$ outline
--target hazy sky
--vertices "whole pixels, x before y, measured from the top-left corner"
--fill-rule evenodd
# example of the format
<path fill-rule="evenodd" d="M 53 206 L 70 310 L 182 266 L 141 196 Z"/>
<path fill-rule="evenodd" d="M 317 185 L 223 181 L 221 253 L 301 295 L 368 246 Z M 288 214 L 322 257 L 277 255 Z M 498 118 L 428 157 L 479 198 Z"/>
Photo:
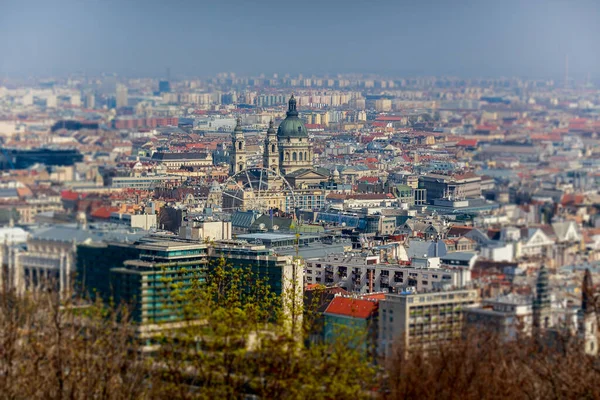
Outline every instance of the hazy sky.
<path fill-rule="evenodd" d="M 39 0 L 0 0 L 0 73 L 11 75 L 51 75 L 75 72 L 116 72 L 124 75 L 161 76 L 169 66 L 172 75 L 205 76 L 225 71 L 241 74 L 272 73 L 306 73 L 371 72 L 395 75 L 425 75 L 562 77 L 567 53 L 571 75 L 600 77 L 600 0 L 543 1 L 539 0 L 473 0 L 385 0 L 299 0 L 295 1 L 271 0 Z"/>

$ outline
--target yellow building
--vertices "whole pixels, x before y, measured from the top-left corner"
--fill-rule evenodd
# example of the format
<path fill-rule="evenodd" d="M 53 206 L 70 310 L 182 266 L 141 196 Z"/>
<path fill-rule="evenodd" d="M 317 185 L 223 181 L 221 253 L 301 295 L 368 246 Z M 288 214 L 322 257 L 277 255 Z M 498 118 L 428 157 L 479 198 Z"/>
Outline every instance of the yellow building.
<path fill-rule="evenodd" d="M 381 112 L 387 112 L 391 111 L 392 107 L 392 103 L 391 100 L 387 99 L 378 99 L 380 100 L 376 100 L 375 105 L 376 111 Z"/>

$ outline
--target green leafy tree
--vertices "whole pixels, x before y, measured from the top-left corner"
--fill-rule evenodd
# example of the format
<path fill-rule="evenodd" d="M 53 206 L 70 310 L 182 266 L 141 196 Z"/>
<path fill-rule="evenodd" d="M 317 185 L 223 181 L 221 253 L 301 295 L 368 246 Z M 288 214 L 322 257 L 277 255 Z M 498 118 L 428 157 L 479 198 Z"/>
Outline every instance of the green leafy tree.
<path fill-rule="evenodd" d="M 305 340 L 309 325 L 302 322 L 305 307 L 298 300 L 299 288 L 289 283 L 281 295 L 275 295 L 265 280 L 249 269 L 233 267 L 222 258 L 210 266 L 204 279 L 195 279 L 194 286 L 184 291 L 174 286 L 175 303 L 182 305 L 182 318 L 185 322 L 179 331 L 162 335 L 160 350 L 156 357 L 157 364 L 162 366 L 163 376 L 160 394 L 177 393 L 180 398 L 238 398 L 244 394 L 253 393 L 262 398 L 319 398 L 366 397 L 375 380 L 374 367 L 367 362 L 363 353 L 346 345 L 347 336 L 329 343 L 311 343 Z M 190 391 L 188 387 L 194 387 L 197 391 Z"/>

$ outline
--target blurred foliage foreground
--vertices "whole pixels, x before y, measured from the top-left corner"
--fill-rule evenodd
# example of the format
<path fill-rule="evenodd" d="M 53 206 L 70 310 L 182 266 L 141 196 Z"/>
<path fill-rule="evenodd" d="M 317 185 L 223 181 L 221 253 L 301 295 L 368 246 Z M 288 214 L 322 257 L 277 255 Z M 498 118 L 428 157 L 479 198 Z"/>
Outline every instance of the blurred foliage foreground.
<path fill-rule="evenodd" d="M 578 346 L 567 343 L 559 347 L 541 347 L 525 338 L 508 344 L 484 333 L 471 333 L 449 345 L 443 345 L 427 351 L 409 351 L 399 348 L 396 356 L 384 361 L 375 359 L 372 353 L 356 343 L 365 340 L 365 332 L 339 330 L 335 340 L 310 340 L 320 321 L 315 304 L 305 305 L 301 298 L 301 289 L 290 285 L 282 296 L 273 295 L 265 283 L 248 271 L 229 267 L 222 259 L 210 273 L 184 289 L 176 284 L 167 284 L 171 299 L 166 306 L 178 316 L 178 323 L 148 338 L 140 339 L 140 326 L 131 323 L 126 306 L 106 306 L 100 303 L 85 303 L 80 299 L 66 301 L 53 292 L 34 293 L 19 297 L 10 292 L 1 293 L 0 301 L 0 399 L 234 399 L 253 398 L 268 399 L 449 398 L 473 399 L 480 398 L 600 398 L 600 367 L 596 359 L 583 355 Z"/>

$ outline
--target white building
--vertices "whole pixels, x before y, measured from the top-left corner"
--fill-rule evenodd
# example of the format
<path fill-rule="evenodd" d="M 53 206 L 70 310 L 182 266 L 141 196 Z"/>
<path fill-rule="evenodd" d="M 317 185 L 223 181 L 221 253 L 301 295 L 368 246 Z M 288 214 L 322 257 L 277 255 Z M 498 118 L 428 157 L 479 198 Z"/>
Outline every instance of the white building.
<path fill-rule="evenodd" d="M 327 286 L 339 286 L 344 287 L 349 291 L 366 293 L 383 291 L 394 292 L 408 287 L 412 287 L 419 291 L 439 289 L 446 287 L 452 287 L 456 288 L 465 287 L 471 280 L 471 274 L 469 268 L 438 268 L 440 260 L 439 258 L 414 260 L 414 264 L 408 263 L 381 263 L 379 255 L 372 255 L 364 253 L 336 253 L 320 258 L 307 259 L 305 275 L 307 284 L 321 283 Z"/>

